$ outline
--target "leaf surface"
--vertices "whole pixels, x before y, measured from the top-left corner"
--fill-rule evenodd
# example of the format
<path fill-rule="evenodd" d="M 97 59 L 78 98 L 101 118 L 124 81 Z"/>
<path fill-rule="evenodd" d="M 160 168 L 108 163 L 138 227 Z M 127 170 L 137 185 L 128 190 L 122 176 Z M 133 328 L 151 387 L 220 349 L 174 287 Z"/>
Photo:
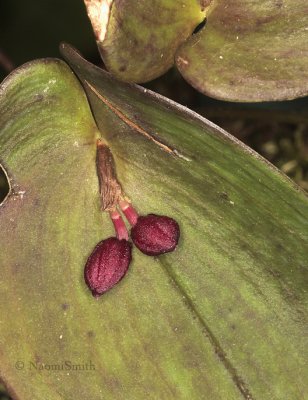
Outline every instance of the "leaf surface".
<path fill-rule="evenodd" d="M 306 297 L 307 215 L 308 207 L 305 195 L 283 175 L 255 154 L 214 125 L 186 109 L 141 88 L 117 82 L 106 73 L 86 62 L 68 46 L 62 46 L 63 54 L 84 84 L 99 133 L 93 120 L 84 93 L 69 68 L 58 60 L 39 61 L 23 66 L 2 84 L 0 98 L 0 159 L 11 181 L 12 192 L 0 208 L 0 263 L 2 269 L 0 323 L 1 376 L 16 398 L 26 399 L 145 399 L 202 399 L 302 399 L 306 390 L 304 363 L 307 348 L 304 333 Z M 177 251 L 157 258 L 148 257 L 134 249 L 132 266 L 124 280 L 96 302 L 83 281 L 83 268 L 88 255 L 98 241 L 114 234 L 107 214 L 101 214 L 95 163 L 95 141 L 100 134 L 108 141 L 115 158 L 118 176 L 125 191 L 141 214 L 153 213 L 169 215 L 180 223 L 182 236 Z M 73 371 L 66 369 L 66 363 L 95 365 L 93 369 Z M 63 369 L 38 370 L 32 365 L 64 365 Z M 24 368 L 19 370 L 18 360 L 24 362 Z"/>

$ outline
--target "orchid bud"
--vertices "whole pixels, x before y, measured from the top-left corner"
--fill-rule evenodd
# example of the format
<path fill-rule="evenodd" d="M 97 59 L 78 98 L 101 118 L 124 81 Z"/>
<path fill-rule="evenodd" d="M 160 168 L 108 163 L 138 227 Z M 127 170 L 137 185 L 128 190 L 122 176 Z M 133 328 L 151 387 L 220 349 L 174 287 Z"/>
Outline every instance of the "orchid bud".
<path fill-rule="evenodd" d="M 150 214 L 145 216 L 139 216 L 136 223 L 134 225 L 131 230 L 131 238 L 138 249 L 147 255 L 154 256 L 173 251 L 179 242 L 180 230 L 178 223 L 172 218 L 165 216 L 161 216 L 153 214 Z"/>
<path fill-rule="evenodd" d="M 85 281 L 89 288 L 92 292 L 93 296 L 97 297 L 109 290 L 121 280 L 125 275 L 131 261 L 131 244 L 126 240 L 120 240 L 115 237 L 111 237 L 98 243 L 86 262 L 84 273 Z"/>

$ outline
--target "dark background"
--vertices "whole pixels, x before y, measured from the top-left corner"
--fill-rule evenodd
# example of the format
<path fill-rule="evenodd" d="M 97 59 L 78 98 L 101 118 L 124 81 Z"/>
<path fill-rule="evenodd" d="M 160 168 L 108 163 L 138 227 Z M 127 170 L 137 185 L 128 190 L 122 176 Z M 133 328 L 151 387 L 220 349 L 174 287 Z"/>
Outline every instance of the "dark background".
<path fill-rule="evenodd" d="M 247 144 L 265 157 L 286 173 L 307 191 L 308 189 L 308 97 L 287 102 L 265 103 L 231 103 L 211 99 L 199 93 L 189 86 L 175 69 L 171 69 L 167 74 L 145 85 L 154 90 L 196 111 L 221 126 Z M 95 40 L 84 6 L 83 0 L 0 0 L 0 81 L 14 68 L 32 59 L 46 57 L 61 57 L 58 48 L 60 42 L 64 41 L 70 43 L 75 47 L 90 61 L 98 65 L 103 66 L 97 51 Z M 0 202 L 7 190 L 6 180 L 0 168 Z"/>

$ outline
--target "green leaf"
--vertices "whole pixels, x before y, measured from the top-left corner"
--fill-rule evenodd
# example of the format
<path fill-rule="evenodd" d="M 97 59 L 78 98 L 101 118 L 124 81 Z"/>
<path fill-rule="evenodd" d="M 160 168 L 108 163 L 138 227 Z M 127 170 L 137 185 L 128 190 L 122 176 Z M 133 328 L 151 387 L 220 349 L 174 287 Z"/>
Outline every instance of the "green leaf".
<path fill-rule="evenodd" d="M 248 0 L 236 0 L 231 2 L 227 0 L 216 0 L 209 11 L 208 16 L 208 21 L 204 29 L 187 41 L 179 50 L 176 56 L 176 63 L 184 78 L 198 90 L 212 97 L 232 101 L 267 101 L 292 99 L 308 95 L 308 11 L 306 2 L 299 0 L 292 0 L 276 1 L 266 0 L 255 2 Z"/>
<path fill-rule="evenodd" d="M 98 45 L 107 68 L 116 76 L 125 81 L 144 82 L 159 76 L 175 63 L 186 80 L 199 91 L 215 98 L 232 101 L 266 101 L 291 99 L 308 95 L 308 15 L 306 2 L 301 0 L 266 0 L 255 2 L 248 0 L 237 0 L 231 2 L 227 0 L 200 1 L 201 5 L 196 1 L 177 2 L 165 0 L 157 0 L 153 3 L 145 0 L 131 0 L 127 1 L 113 0 L 108 21 L 98 18 L 91 18 L 98 40 Z M 194 29 L 206 16 L 206 25 L 199 33 L 190 36 Z M 94 0 L 84 0 L 90 3 L 98 3 Z"/>
<path fill-rule="evenodd" d="M 61 49 L 86 88 L 93 113 L 101 134 L 109 143 L 116 161 L 118 176 L 125 191 L 141 214 L 156 213 L 172 216 L 180 223 L 182 236 L 177 251 L 157 258 L 147 257 L 134 249 L 132 266 L 124 280 L 96 302 L 83 281 L 84 263 L 96 242 L 114 234 L 107 213 L 101 214 L 95 163 L 95 144 L 98 132 L 79 84 L 65 64 L 56 60 L 34 62 L 19 69 L 2 84 L 0 95 L 0 159 L 11 180 L 12 192 L 0 209 L 0 263 L 2 269 L 0 319 L 1 376 L 16 398 L 81 399 L 202 399 L 206 394 L 206 399 L 302 399 L 307 391 L 304 366 L 307 344 L 304 336 L 307 296 L 305 289 L 307 246 L 307 200 L 304 194 L 284 176 L 258 156 L 214 125 L 186 109 L 141 88 L 117 82 L 110 75 L 86 62 L 67 45 Z M 69 361 L 75 364 L 89 364 L 90 360 L 96 369 L 87 371 L 51 370 L 38 371 L 28 363 L 54 365 Z M 25 363 L 24 369 L 19 370 L 18 360 Z"/>
<path fill-rule="evenodd" d="M 179 3 L 172 0 L 156 0 L 152 1 L 144 0 L 133 1 L 109 0 L 84 0 L 87 7 L 89 17 L 92 23 L 93 29 L 97 39 L 97 44 L 106 66 L 115 76 L 124 81 L 145 82 L 157 77 L 166 72 L 174 63 L 174 56 L 177 49 L 192 33 L 194 29 L 204 18 L 204 13 L 201 9 L 199 0 L 183 0 Z"/>

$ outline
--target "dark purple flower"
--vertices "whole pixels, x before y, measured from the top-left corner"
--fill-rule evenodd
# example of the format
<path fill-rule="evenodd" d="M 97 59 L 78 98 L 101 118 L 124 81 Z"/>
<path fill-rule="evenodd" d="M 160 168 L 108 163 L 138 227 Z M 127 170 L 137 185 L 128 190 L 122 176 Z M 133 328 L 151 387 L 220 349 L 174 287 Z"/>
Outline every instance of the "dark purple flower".
<path fill-rule="evenodd" d="M 173 251 L 178 243 L 180 234 L 180 229 L 178 223 L 172 218 L 165 216 L 161 216 L 153 214 L 151 214 L 144 216 L 139 216 L 135 224 L 131 230 L 131 236 L 134 243 L 140 251 L 148 255 L 153 256 Z"/>
<path fill-rule="evenodd" d="M 111 237 L 98 243 L 86 262 L 84 273 L 85 282 L 92 292 L 93 296 L 98 297 L 110 289 L 120 281 L 125 275 L 131 261 L 131 244 L 125 240 L 120 240 L 115 237 Z"/>

